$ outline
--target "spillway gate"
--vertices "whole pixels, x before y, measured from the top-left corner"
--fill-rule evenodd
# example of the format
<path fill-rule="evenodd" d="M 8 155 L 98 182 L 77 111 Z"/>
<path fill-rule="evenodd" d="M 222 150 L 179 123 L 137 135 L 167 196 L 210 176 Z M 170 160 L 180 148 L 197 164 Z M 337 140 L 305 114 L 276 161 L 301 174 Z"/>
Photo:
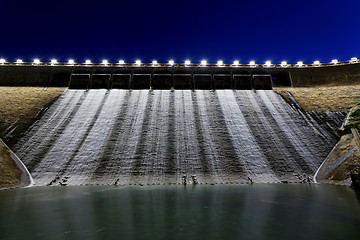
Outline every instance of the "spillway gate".
<path fill-rule="evenodd" d="M 200 89 L 205 90 L 227 89 L 246 90 L 256 89 L 259 90 L 270 90 L 274 85 L 278 85 L 279 79 L 287 86 L 291 86 L 290 76 L 287 72 L 273 73 L 257 71 L 239 70 L 234 71 L 227 69 L 214 71 L 210 68 L 205 69 L 169 68 L 157 68 L 117 69 L 113 70 L 99 69 L 94 69 L 74 69 L 71 73 L 68 87 L 71 89 L 154 89 L 163 90 L 167 89 L 190 90 Z"/>

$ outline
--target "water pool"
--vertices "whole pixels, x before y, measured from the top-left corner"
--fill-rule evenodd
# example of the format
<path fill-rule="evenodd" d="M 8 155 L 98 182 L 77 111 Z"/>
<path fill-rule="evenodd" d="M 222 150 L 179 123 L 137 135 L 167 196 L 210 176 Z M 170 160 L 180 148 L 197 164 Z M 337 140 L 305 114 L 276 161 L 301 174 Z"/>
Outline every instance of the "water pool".
<path fill-rule="evenodd" d="M 94 186 L 64 187 L 38 187 L 0 191 L 0 239 L 360 239 L 360 194 L 347 187 L 310 184 L 255 184 L 251 185 L 183 186 L 129 187 Z"/>

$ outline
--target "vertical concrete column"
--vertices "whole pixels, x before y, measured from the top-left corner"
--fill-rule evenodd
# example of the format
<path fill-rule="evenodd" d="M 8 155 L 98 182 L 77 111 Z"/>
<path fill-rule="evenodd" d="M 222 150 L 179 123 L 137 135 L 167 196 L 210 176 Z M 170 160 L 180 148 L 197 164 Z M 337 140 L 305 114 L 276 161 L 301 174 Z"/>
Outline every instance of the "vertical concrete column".
<path fill-rule="evenodd" d="M 133 81 L 133 71 L 131 71 L 130 77 L 128 85 L 128 89 L 132 89 L 133 85 L 132 87 Z"/>
<path fill-rule="evenodd" d="M 172 91 L 173 91 L 175 86 L 174 77 L 174 72 L 172 69 L 171 76 L 170 85 L 172 86 L 170 86 Z"/>
<path fill-rule="evenodd" d="M 211 72 L 211 87 L 212 91 L 215 91 L 215 81 L 213 72 Z"/>
<path fill-rule="evenodd" d="M 250 79 L 251 83 L 251 89 L 256 90 L 255 87 L 254 77 L 252 72 L 250 72 L 251 80 Z"/>
<path fill-rule="evenodd" d="M 191 90 L 194 91 L 195 89 L 195 82 L 194 73 L 192 70 L 191 75 Z"/>
<path fill-rule="evenodd" d="M 107 85 L 107 89 L 112 89 L 113 81 L 113 77 L 114 71 L 112 71 Z"/>
<path fill-rule="evenodd" d="M 234 82 L 234 76 L 232 70 L 230 73 L 231 78 L 230 81 L 231 89 L 235 90 L 233 89 L 235 89 Z"/>
<path fill-rule="evenodd" d="M 91 89 L 92 87 L 92 83 L 94 71 L 93 69 L 90 74 L 90 77 L 87 89 Z"/>
<path fill-rule="evenodd" d="M 72 81 L 73 69 L 72 69 L 69 80 L 68 84 L 68 88 L 70 88 L 71 82 Z"/>
<path fill-rule="evenodd" d="M 154 75 L 153 70 L 150 75 L 150 79 L 148 80 L 150 80 L 149 85 L 149 89 L 152 90 L 153 88 L 152 84 L 153 76 Z"/>
<path fill-rule="evenodd" d="M 273 89 L 273 84 L 272 75 L 270 71 L 269 76 L 270 74 L 270 79 L 271 89 Z"/>

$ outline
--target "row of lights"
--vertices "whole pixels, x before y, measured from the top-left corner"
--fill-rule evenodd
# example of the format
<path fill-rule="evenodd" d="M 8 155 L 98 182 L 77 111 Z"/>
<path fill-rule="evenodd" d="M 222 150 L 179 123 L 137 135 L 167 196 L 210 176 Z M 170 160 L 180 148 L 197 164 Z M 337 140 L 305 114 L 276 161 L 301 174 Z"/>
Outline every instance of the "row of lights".
<path fill-rule="evenodd" d="M 274 65 L 270 61 L 266 61 L 264 65 L 266 67 L 270 67 Z M 55 65 L 59 63 L 56 59 L 52 59 L 50 62 L 51 65 Z M 74 59 L 69 59 L 71 60 L 68 60 L 67 64 L 72 65 L 76 64 L 75 63 Z M 200 63 L 201 66 L 205 66 L 208 64 L 206 60 L 202 60 Z M 255 67 L 256 65 L 255 61 L 250 61 L 249 63 L 250 67 Z M 282 61 L 280 65 L 283 67 L 287 67 L 288 65 L 286 61 Z M 301 61 L 298 61 L 296 65 L 300 67 L 301 67 L 305 64 Z M 313 65 L 317 66 L 321 65 L 320 61 L 315 61 L 314 60 Z M 22 59 L 17 59 L 15 63 L 20 64 L 24 63 Z M 350 62 L 356 62 L 359 60 L 355 57 L 354 57 L 350 59 Z M 39 59 L 34 59 L 33 63 L 35 64 L 39 64 L 41 63 Z M 109 64 L 108 60 L 102 60 L 101 64 L 105 65 Z M 191 60 L 187 60 L 183 63 L 186 65 L 191 65 Z M 334 59 L 330 62 L 333 64 L 337 64 L 339 60 L 335 59 Z M 218 61 L 216 65 L 220 66 L 224 65 L 223 61 Z M 240 65 L 239 61 L 234 61 L 232 65 L 236 66 Z M 135 63 L 136 65 L 140 65 L 142 64 L 141 60 L 136 60 Z M 0 59 L 0 64 L 4 64 L 6 63 L 6 59 Z M 167 63 L 172 66 L 176 63 L 172 60 L 171 60 Z M 155 59 L 151 64 L 155 66 L 159 64 Z M 85 63 L 86 65 L 92 64 L 91 60 L 86 60 Z M 118 64 L 125 64 L 125 60 L 120 60 Z"/>

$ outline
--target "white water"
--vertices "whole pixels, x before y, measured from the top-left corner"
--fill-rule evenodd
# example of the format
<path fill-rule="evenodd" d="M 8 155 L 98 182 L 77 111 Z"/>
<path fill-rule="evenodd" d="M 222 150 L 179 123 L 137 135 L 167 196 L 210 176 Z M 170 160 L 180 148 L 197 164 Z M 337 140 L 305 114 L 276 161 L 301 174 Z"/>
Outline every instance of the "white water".
<path fill-rule="evenodd" d="M 246 91 L 219 90 L 215 92 L 199 90 L 194 92 L 187 90 L 130 91 L 124 90 L 68 90 L 63 94 L 15 147 L 18 155 L 28 167 L 37 185 L 58 185 L 59 183 L 71 185 L 92 184 L 147 184 L 152 185 L 181 183 L 184 175 L 191 181 L 191 175 L 196 175 L 200 184 L 229 184 L 253 182 L 277 182 L 281 181 L 298 182 L 305 175 L 313 175 L 336 140 L 309 116 L 288 105 L 281 97 L 271 90 Z"/>

